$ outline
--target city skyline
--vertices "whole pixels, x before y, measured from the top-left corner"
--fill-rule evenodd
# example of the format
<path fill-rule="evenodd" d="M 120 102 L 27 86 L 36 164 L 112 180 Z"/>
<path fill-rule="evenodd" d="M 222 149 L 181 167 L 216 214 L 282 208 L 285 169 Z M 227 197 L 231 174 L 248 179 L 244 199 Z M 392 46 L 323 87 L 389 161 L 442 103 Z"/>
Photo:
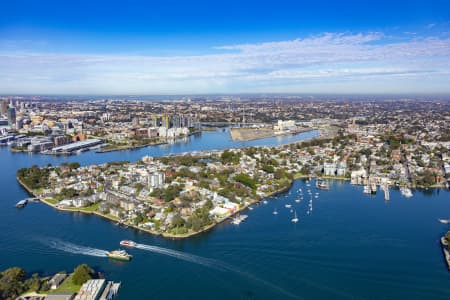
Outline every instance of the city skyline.
<path fill-rule="evenodd" d="M 349 0 L 338 4 L 328 0 L 313 4 L 282 1 L 275 6 L 265 2 L 258 4 L 229 2 L 212 6 L 202 2 L 176 3 L 172 5 L 135 3 L 126 7 L 113 3 L 98 2 L 94 4 L 79 2 L 71 7 L 64 7 L 50 1 L 38 4 L 18 2 L 3 4 L 0 18 L 0 94 L 135 94 L 298 93 L 375 94 L 450 94 L 450 6 L 444 1 L 421 1 L 413 3 L 398 1 L 394 4 L 383 1 L 368 5 Z"/>

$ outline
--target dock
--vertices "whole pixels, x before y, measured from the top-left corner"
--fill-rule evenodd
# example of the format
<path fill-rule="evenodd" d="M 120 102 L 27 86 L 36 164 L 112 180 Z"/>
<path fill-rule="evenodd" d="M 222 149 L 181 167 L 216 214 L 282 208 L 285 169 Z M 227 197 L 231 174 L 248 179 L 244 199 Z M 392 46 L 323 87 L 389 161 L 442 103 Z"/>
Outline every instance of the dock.
<path fill-rule="evenodd" d="M 381 187 L 384 192 L 384 195 L 385 201 L 389 201 L 390 199 L 389 186 L 386 184 L 382 185 Z"/>
<path fill-rule="evenodd" d="M 22 208 L 26 206 L 29 202 L 40 202 L 40 199 L 36 197 L 30 197 L 32 198 L 28 198 L 21 200 L 17 203 L 16 202 L 16 207 L 18 208 Z"/>
<path fill-rule="evenodd" d="M 22 208 L 26 206 L 28 202 L 28 199 L 22 199 L 24 200 L 20 200 L 16 205 L 16 208 Z"/>
<path fill-rule="evenodd" d="M 249 217 L 246 215 L 240 215 L 238 216 L 234 218 L 233 217 L 232 223 L 236 225 L 238 225 L 243 221 Z"/>
<path fill-rule="evenodd" d="M 99 299 L 102 300 L 110 300 L 114 298 L 118 293 L 121 283 L 115 283 L 111 281 L 109 281 L 106 285 L 106 286 L 102 294 Z"/>

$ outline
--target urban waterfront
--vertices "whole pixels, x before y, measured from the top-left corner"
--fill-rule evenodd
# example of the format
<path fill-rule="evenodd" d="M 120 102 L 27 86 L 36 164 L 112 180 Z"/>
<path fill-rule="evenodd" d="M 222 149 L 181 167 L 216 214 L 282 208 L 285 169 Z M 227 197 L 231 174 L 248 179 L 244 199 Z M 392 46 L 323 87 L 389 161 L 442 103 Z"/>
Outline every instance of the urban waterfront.
<path fill-rule="evenodd" d="M 372 196 L 363 195 L 361 186 L 352 186 L 345 182 L 334 181 L 329 191 L 320 191 L 319 197 L 314 200 L 314 213 L 307 215 L 307 198 L 299 203 L 294 203 L 299 187 L 306 191 L 305 181 L 296 181 L 290 191 L 271 198 L 267 204 L 261 204 L 246 212 L 250 217 L 238 226 L 225 222 L 207 233 L 186 240 L 172 241 L 120 227 L 98 217 L 81 214 L 59 212 L 45 205 L 32 203 L 22 210 L 14 209 L 14 203 L 28 195 L 16 182 L 15 173 L 18 168 L 33 165 L 59 164 L 66 161 L 79 161 L 82 165 L 122 160 L 136 160 L 145 155 L 157 156 L 192 151 L 259 145 L 274 145 L 287 143 L 313 136 L 318 133 L 311 133 L 240 143 L 229 141 L 228 132 L 216 131 L 190 137 L 187 142 L 152 147 L 129 151 L 100 154 L 88 152 L 76 156 L 62 157 L 10 153 L 7 148 L 0 148 L 2 216 L 0 247 L 0 264 L 4 267 L 18 265 L 32 272 L 50 273 L 74 268 L 77 264 L 85 262 L 102 271 L 110 278 L 123 283 L 118 299 L 135 299 L 144 294 L 149 299 L 182 299 L 203 298 L 226 299 L 328 299 L 369 298 L 404 299 L 446 299 L 450 296 L 449 279 L 438 240 L 449 227 L 438 223 L 437 218 L 447 218 L 450 210 L 450 193 L 446 190 L 433 189 L 415 192 L 412 198 L 403 198 L 398 190 L 391 190 L 391 201 L 385 202 L 382 193 Z M 96 255 L 102 252 L 92 249 L 109 250 L 118 248 L 118 241 L 128 238 L 142 244 L 161 247 L 129 250 L 135 257 L 130 263 L 118 263 Z M 292 213 L 283 206 L 288 203 L 292 204 L 300 219 L 298 224 L 291 224 Z M 280 213 L 276 216 L 272 213 L 275 208 Z"/>

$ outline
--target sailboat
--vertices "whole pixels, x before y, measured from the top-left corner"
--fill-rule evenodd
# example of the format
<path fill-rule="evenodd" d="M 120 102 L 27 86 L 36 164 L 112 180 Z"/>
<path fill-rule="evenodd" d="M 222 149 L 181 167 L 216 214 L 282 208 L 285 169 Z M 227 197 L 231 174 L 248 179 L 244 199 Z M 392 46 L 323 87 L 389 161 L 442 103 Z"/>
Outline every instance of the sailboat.
<path fill-rule="evenodd" d="M 297 203 L 300 203 L 301 200 L 298 198 L 294 201 Z"/>
<path fill-rule="evenodd" d="M 295 212 L 294 218 L 291 220 L 293 223 L 297 223 L 299 220 L 297 216 L 296 211 Z"/>
<path fill-rule="evenodd" d="M 278 213 L 276 209 L 276 207 L 273 212 L 273 215 L 277 215 Z"/>

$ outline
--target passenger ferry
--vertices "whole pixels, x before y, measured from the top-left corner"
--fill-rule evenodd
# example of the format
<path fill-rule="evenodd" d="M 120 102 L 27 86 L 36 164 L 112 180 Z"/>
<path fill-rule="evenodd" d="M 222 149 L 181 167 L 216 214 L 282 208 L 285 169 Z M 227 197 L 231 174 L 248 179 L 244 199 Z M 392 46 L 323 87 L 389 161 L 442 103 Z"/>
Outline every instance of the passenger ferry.
<path fill-rule="evenodd" d="M 133 256 L 129 254 L 124 250 L 116 250 L 108 252 L 107 256 L 112 259 L 120 260 L 125 261 L 130 261 L 132 257 Z"/>

